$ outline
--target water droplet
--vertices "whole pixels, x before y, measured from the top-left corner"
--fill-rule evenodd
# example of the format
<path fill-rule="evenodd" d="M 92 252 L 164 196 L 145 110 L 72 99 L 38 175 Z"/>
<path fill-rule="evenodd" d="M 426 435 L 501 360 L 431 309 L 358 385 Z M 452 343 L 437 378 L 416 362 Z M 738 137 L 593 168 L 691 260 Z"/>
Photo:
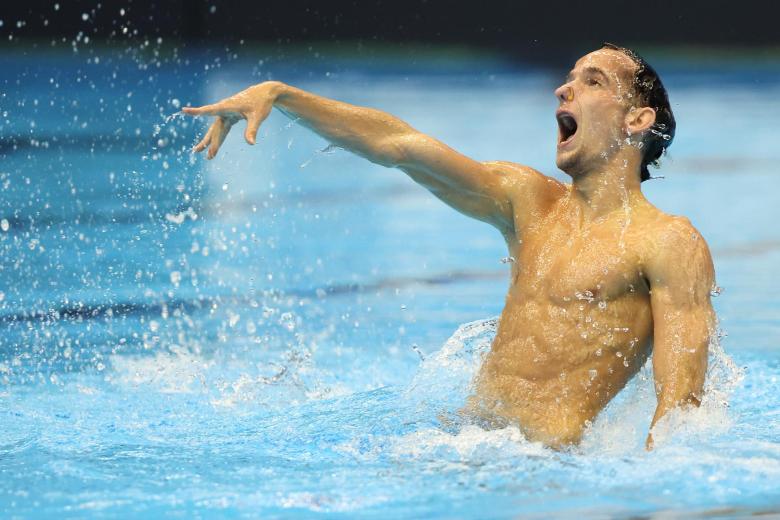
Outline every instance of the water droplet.
<path fill-rule="evenodd" d="M 595 300 L 594 296 L 592 292 L 588 290 L 582 292 L 578 292 L 580 291 L 575 292 L 575 296 L 577 299 L 586 301 L 591 302 Z"/>
<path fill-rule="evenodd" d="M 9 230 L 10 226 L 10 224 L 8 220 L 4 218 L 5 219 L 0 220 L 0 229 L 2 229 L 2 231 L 6 232 Z"/>
<path fill-rule="evenodd" d="M 229 317 L 228 325 L 232 328 L 238 323 L 240 319 L 240 315 L 239 314 L 231 313 Z"/>
<path fill-rule="evenodd" d="M 292 313 L 288 312 L 284 312 L 286 313 L 281 314 L 279 319 L 279 323 L 284 326 L 287 330 L 291 332 L 295 330 L 296 326 L 295 319 Z"/>
<path fill-rule="evenodd" d="M 338 146 L 333 144 L 329 144 L 323 148 L 318 151 L 318 153 L 327 155 L 331 155 L 338 151 L 342 149 Z"/>

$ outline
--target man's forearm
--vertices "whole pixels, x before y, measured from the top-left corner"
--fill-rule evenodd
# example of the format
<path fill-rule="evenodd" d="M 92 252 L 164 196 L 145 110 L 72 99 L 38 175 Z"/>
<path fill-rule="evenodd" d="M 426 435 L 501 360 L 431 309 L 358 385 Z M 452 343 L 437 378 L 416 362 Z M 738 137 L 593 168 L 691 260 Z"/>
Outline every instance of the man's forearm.
<path fill-rule="evenodd" d="M 313 94 L 280 82 L 273 82 L 271 86 L 274 92 L 274 106 L 312 130 L 330 142 L 368 159 L 373 162 L 387 166 L 397 166 L 403 157 L 403 151 L 400 147 L 401 137 L 415 132 L 413 128 L 401 120 L 387 113 L 374 109 L 352 105 Z"/>

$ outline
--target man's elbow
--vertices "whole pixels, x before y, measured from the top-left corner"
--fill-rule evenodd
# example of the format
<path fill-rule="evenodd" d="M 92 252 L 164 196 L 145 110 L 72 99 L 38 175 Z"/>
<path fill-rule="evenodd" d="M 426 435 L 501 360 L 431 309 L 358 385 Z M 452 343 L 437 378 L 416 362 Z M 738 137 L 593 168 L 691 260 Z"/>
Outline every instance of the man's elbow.
<path fill-rule="evenodd" d="M 396 133 L 386 137 L 377 143 L 375 158 L 374 162 L 389 167 L 394 167 L 413 166 L 419 153 L 420 148 L 425 145 L 425 136 L 415 131 L 409 131 L 401 133 Z"/>

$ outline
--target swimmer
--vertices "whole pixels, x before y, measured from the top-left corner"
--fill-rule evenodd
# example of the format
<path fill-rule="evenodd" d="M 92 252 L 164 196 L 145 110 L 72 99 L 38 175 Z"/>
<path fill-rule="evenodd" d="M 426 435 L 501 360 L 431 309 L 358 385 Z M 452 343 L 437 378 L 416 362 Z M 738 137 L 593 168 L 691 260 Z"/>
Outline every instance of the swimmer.
<path fill-rule="evenodd" d="M 496 336 L 478 376 L 468 410 L 477 416 L 515 422 L 528 438 L 558 449 L 578 443 L 595 417 L 641 368 L 651 353 L 657 404 L 645 445 L 652 449 L 652 426 L 671 409 L 698 406 L 701 402 L 710 340 L 715 333 L 715 318 L 710 299 L 715 274 L 707 243 L 686 218 L 665 214 L 644 198 L 640 183 L 649 178 L 648 164 L 654 164 L 673 141 L 675 122 L 665 89 L 655 71 L 633 51 L 609 44 L 580 58 L 555 94 L 558 100 L 557 167 L 571 177 L 571 183 L 562 183 L 527 166 L 506 162 L 477 162 L 389 114 L 328 99 L 276 81 L 263 82 L 210 106 L 182 109 L 187 114 L 217 118 L 193 150 L 214 159 L 232 126 L 246 119 L 245 140 L 254 145 L 258 129 L 274 106 L 332 143 L 383 166 L 400 169 L 457 211 L 492 225 L 504 236 L 511 259 L 511 280 Z"/>

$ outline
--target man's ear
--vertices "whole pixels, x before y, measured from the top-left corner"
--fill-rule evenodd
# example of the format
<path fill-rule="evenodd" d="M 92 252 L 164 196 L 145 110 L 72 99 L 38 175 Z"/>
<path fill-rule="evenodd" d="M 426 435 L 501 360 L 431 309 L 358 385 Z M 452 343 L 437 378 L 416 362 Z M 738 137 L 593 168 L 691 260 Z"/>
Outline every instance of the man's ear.
<path fill-rule="evenodd" d="M 632 108 L 626 116 L 625 122 L 627 131 L 629 135 L 635 135 L 649 129 L 655 123 L 656 117 L 656 113 L 654 109 L 649 107 L 641 107 L 639 108 Z"/>

